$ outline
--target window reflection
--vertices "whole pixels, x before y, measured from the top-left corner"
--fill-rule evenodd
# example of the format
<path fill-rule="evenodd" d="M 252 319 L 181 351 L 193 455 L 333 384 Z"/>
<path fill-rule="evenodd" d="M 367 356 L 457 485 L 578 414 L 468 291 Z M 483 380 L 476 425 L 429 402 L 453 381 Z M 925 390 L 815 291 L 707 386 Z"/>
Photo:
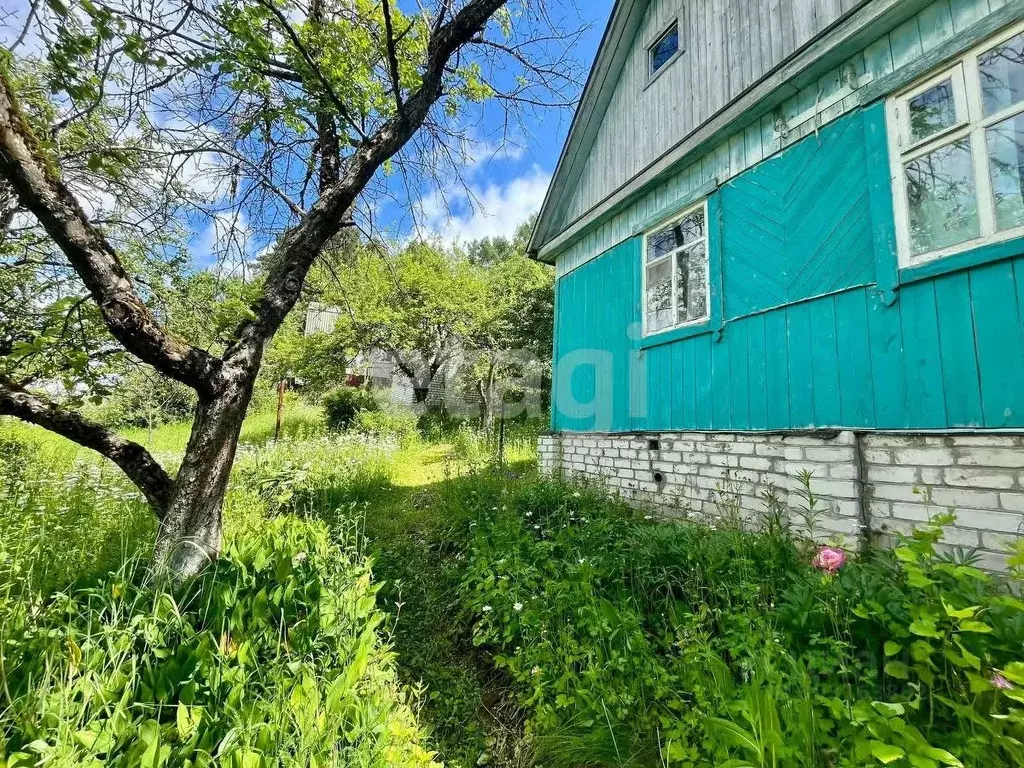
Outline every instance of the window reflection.
<path fill-rule="evenodd" d="M 919 94 L 908 101 L 910 120 L 910 137 L 912 142 L 922 140 L 956 124 L 957 120 L 952 80 L 947 80 Z"/>
<path fill-rule="evenodd" d="M 914 255 L 936 250 L 977 238 L 980 233 L 969 139 L 963 138 L 904 164 L 904 175 L 907 187 L 911 248 Z"/>
<path fill-rule="evenodd" d="M 679 50 L 679 39 L 678 24 L 674 23 L 670 29 L 654 44 L 650 50 L 651 62 L 650 74 L 652 75 L 659 71 Z"/>
<path fill-rule="evenodd" d="M 990 127 L 986 132 L 997 229 L 1002 230 L 1024 226 L 1024 114 L 1020 114 Z"/>
<path fill-rule="evenodd" d="M 984 116 L 988 117 L 1024 99 L 1024 32 L 978 56 L 978 64 L 981 86 Z"/>

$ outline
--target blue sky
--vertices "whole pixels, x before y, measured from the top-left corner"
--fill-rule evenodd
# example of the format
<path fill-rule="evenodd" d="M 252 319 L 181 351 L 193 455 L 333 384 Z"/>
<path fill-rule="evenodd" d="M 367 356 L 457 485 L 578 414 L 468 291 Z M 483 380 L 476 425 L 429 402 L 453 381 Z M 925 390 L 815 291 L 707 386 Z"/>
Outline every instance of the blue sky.
<path fill-rule="evenodd" d="M 438 185 L 422 184 L 412 191 L 387 180 L 392 200 L 375 205 L 373 228 L 402 241 L 414 234 L 439 237 L 448 244 L 484 237 L 510 234 L 540 207 L 572 120 L 572 109 L 538 109 L 522 115 L 521 123 L 508 124 L 503 106 L 491 101 L 460 125 L 470 139 L 462 154 L 466 157 L 457 177 Z M 210 216 L 197 214 L 188 217 L 187 227 L 192 231 L 190 247 L 194 264 L 201 268 L 212 267 L 220 261 L 243 263 L 271 244 L 252 237 L 246 217 L 226 214 Z M 583 81 L 588 73 L 615 0 L 547 0 L 547 15 L 561 31 L 568 33 L 587 27 L 570 49 Z M 19 31 L 30 6 L 29 0 L 15 0 L 15 12 L 0 21 L 0 44 L 8 45 Z M 24 41 L 18 55 L 40 55 L 44 52 L 36 34 L 30 34 Z M 509 64 L 499 75 L 499 87 L 511 87 L 518 70 L 509 57 Z M 210 183 L 200 166 L 189 171 L 192 186 Z M 417 0 L 399 0 L 408 11 L 415 11 Z M 149 117 L 160 126 L 163 119 L 155 112 Z M 215 163 L 215 159 L 206 158 L 196 164 Z M 223 194 L 208 189 L 215 199 Z"/>
<path fill-rule="evenodd" d="M 462 183 L 453 183 L 447 188 L 426 188 L 419 190 L 420 200 L 408 200 L 404 211 L 398 201 L 380 212 L 381 224 L 396 234 L 405 234 L 415 226 L 421 233 L 437 235 L 447 242 L 463 241 L 487 236 L 510 235 L 520 223 L 540 207 L 572 120 L 572 109 L 551 109 L 527 115 L 522 124 L 511 129 L 513 141 L 505 142 L 505 111 L 496 103 L 485 108 L 474 131 L 478 143 L 471 151 L 471 161 L 462 168 Z M 613 0 L 554 0 L 548 4 L 553 17 L 564 22 L 566 30 L 590 25 L 577 45 L 573 45 L 573 55 L 580 64 L 583 78 L 588 73 L 613 5 Z"/>

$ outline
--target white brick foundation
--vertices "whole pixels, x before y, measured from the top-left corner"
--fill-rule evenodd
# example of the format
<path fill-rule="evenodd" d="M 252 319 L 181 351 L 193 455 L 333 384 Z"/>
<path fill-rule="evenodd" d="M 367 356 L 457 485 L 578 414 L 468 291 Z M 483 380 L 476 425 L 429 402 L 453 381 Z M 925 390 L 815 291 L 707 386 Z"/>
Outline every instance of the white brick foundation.
<path fill-rule="evenodd" d="M 626 499 L 654 509 L 667 516 L 686 517 L 713 523 L 719 518 L 736 516 L 747 525 L 758 525 L 766 511 L 765 493 L 773 492 L 791 511 L 791 522 L 800 529 L 807 521 L 798 511 L 808 506 L 801 475 L 810 472 L 810 490 L 817 499 L 812 533 L 819 539 L 841 538 L 850 546 L 870 536 L 884 541 L 954 507 L 958 520 L 947 532 L 946 544 L 975 549 L 985 568 L 1003 571 L 1010 541 L 1024 532 L 1024 437 L 1005 435 L 923 435 L 839 432 L 813 434 L 685 433 L 618 434 L 566 433 L 539 438 L 540 466 L 543 472 L 599 483 Z"/>

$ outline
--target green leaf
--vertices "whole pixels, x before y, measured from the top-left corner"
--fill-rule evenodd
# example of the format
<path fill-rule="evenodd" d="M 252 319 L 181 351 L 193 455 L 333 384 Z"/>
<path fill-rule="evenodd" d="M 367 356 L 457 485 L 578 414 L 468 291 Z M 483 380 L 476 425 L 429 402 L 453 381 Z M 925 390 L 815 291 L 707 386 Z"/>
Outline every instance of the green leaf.
<path fill-rule="evenodd" d="M 1008 664 L 1002 669 L 1002 674 L 1010 681 L 1024 686 L 1024 663 L 1015 661 Z"/>
<path fill-rule="evenodd" d="M 741 747 L 750 750 L 756 754 L 760 754 L 760 746 L 756 738 L 742 727 L 731 721 L 715 717 L 708 717 L 707 722 L 722 734 L 732 745 Z"/>
<path fill-rule="evenodd" d="M 920 619 L 916 619 L 909 625 L 909 631 L 914 634 L 923 637 L 937 638 L 941 639 L 944 634 L 937 630 L 933 620 Z"/>
<path fill-rule="evenodd" d="M 870 742 L 871 754 L 883 764 L 889 764 L 904 757 L 905 753 L 903 749 L 897 746 L 877 741 Z"/>
<path fill-rule="evenodd" d="M 973 606 L 962 609 L 955 609 L 943 600 L 942 603 L 948 617 L 959 620 L 973 618 L 981 606 Z"/>
<path fill-rule="evenodd" d="M 902 650 L 902 646 L 900 644 L 893 641 L 886 641 L 884 645 L 884 653 L 886 657 L 890 657 L 896 655 Z"/>
<path fill-rule="evenodd" d="M 884 716 L 889 718 L 905 714 L 905 708 L 902 704 L 896 703 L 890 703 L 879 701 L 873 701 L 872 705 L 874 709 Z"/>
<path fill-rule="evenodd" d="M 898 679 L 905 680 L 909 679 L 909 668 L 905 663 L 897 661 L 890 661 L 885 665 L 884 670 L 885 673 L 890 676 Z"/>
<path fill-rule="evenodd" d="M 937 748 L 929 747 L 923 751 L 929 757 L 939 761 L 945 765 L 957 768 L 963 768 L 962 762 L 948 751 Z"/>
<path fill-rule="evenodd" d="M 970 620 L 972 621 L 962 621 L 959 626 L 960 631 L 987 634 L 993 631 L 991 627 L 982 622 Z"/>

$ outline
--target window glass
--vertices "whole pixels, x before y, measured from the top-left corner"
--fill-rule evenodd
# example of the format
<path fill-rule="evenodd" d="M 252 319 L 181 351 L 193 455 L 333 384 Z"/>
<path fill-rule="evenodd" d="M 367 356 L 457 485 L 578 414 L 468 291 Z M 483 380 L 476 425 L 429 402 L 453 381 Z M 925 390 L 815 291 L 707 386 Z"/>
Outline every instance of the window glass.
<path fill-rule="evenodd" d="M 666 31 L 662 37 L 651 47 L 650 52 L 651 61 L 650 74 L 652 75 L 659 71 L 679 50 L 679 41 L 678 24 L 674 23 L 670 29 Z"/>
<path fill-rule="evenodd" d="M 677 242 L 681 245 L 688 244 L 704 237 L 704 214 L 703 210 L 698 210 L 681 221 L 675 228 L 677 231 Z"/>
<path fill-rule="evenodd" d="M 986 134 L 997 230 L 1003 230 L 1024 226 L 1024 114 L 1018 114 L 987 129 Z"/>
<path fill-rule="evenodd" d="M 1024 100 L 1024 32 L 980 55 L 978 59 L 978 63 L 984 115 L 990 116 L 1004 109 Z"/>
<path fill-rule="evenodd" d="M 952 80 L 948 79 L 908 100 L 909 125 L 911 143 L 919 141 L 957 124 L 956 110 Z"/>
<path fill-rule="evenodd" d="M 677 315 L 676 322 L 681 324 L 702 319 L 707 315 L 707 262 L 705 245 L 700 241 L 690 248 L 679 252 L 677 256 Z"/>
<path fill-rule="evenodd" d="M 650 332 L 660 330 L 673 325 L 672 308 L 673 303 L 671 261 L 667 259 L 647 267 L 647 295 L 646 300 L 647 328 Z"/>
<path fill-rule="evenodd" d="M 649 262 L 662 258 L 676 249 L 677 245 L 675 233 L 673 227 L 669 227 L 649 236 L 647 242 L 647 258 Z"/>
<path fill-rule="evenodd" d="M 682 220 L 648 236 L 647 241 L 647 261 L 651 262 L 661 258 L 681 247 L 702 238 L 704 234 L 704 212 L 700 209 Z"/>
<path fill-rule="evenodd" d="M 958 244 L 978 237 L 980 233 L 970 143 L 969 138 L 963 138 L 919 157 L 905 164 L 904 171 L 907 193 L 911 249 L 915 255 Z"/>
<path fill-rule="evenodd" d="M 645 275 L 646 293 L 644 299 L 645 333 L 651 333 L 706 319 L 708 315 L 708 266 L 704 207 L 700 206 L 682 218 L 646 236 L 646 254 Z"/>

